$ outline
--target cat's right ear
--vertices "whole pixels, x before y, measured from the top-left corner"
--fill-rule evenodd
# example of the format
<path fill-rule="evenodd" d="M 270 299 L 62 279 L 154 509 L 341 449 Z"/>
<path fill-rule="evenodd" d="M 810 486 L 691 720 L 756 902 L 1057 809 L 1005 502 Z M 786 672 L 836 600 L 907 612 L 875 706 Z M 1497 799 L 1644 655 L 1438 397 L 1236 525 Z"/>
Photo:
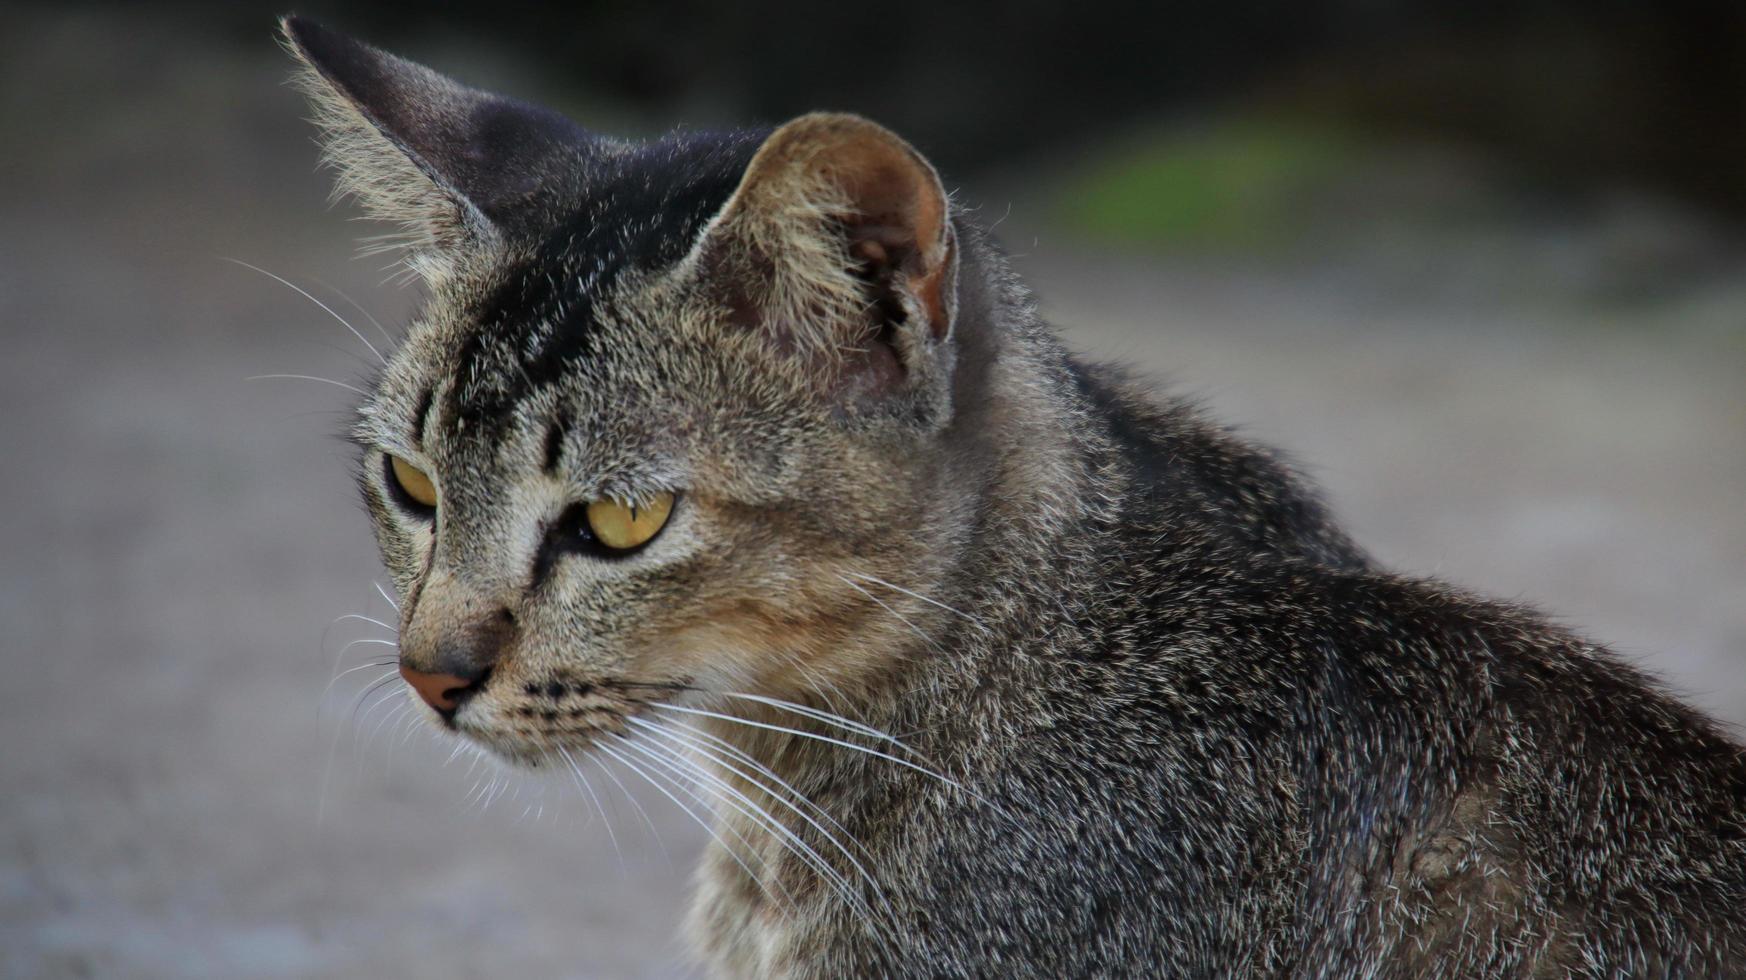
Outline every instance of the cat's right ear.
<path fill-rule="evenodd" d="M 699 265 L 732 322 L 774 338 L 779 346 L 802 355 L 790 361 L 837 394 L 875 398 L 918 382 L 940 383 L 950 370 L 953 323 L 956 311 L 957 247 L 949 198 L 935 170 L 913 147 L 892 132 L 864 118 L 840 113 L 809 113 L 770 133 L 748 164 L 739 184 L 696 247 Z"/>
<path fill-rule="evenodd" d="M 294 15 L 281 20 L 283 43 L 300 65 L 297 81 L 310 100 L 322 138 L 324 162 L 337 170 L 336 194 L 355 196 L 371 217 L 398 224 L 401 233 L 384 237 L 379 250 L 404 248 L 406 264 L 430 283 L 443 279 L 471 255 L 491 251 L 538 228 L 556 199 L 582 169 L 598 142 L 592 135 L 556 113 L 464 86 L 440 74 L 329 30 Z"/>

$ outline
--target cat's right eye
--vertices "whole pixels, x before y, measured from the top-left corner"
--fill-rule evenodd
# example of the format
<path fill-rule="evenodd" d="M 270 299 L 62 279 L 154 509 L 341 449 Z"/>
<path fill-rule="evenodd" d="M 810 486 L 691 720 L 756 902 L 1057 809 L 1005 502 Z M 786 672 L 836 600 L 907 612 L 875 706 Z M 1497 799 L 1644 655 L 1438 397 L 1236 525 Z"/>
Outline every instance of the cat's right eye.
<path fill-rule="evenodd" d="M 398 456 L 387 454 L 389 484 L 403 504 L 408 504 L 411 509 L 423 511 L 433 510 L 437 505 L 437 493 L 433 482 L 427 474 Z"/>

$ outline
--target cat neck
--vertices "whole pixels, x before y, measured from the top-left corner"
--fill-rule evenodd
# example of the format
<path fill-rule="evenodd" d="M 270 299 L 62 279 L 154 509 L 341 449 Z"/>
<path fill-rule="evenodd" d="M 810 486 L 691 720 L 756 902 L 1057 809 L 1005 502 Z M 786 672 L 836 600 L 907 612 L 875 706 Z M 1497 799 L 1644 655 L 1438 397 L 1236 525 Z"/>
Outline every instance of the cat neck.
<path fill-rule="evenodd" d="M 950 714 L 971 689 L 1005 681 L 1011 665 L 1004 654 L 1045 637 L 1051 647 L 1070 646 L 1101 628 L 1081 597 L 1099 593 L 1094 580 L 1113 542 L 1104 539 L 1130 490 L 1130 478 L 1085 396 L 1073 362 L 1051 328 L 1035 316 L 1033 299 L 1008 270 L 1004 257 L 972 227 L 959 228 L 965 248 L 953 422 L 941 435 L 932 493 L 953 505 L 956 523 L 946 531 L 955 541 L 930 580 L 895 583 L 864 575 L 861 584 L 903 623 L 863 656 L 836 658 L 874 666 L 849 676 L 822 670 L 793 672 L 776 699 L 792 706 L 740 700 L 731 713 L 754 724 L 711 722 L 713 733 L 796 786 L 853 761 L 878 769 L 893 765 L 889 758 L 843 749 L 843 740 L 902 756 L 891 740 L 937 724 L 936 710 Z M 781 730 L 806 732 L 799 739 Z"/>

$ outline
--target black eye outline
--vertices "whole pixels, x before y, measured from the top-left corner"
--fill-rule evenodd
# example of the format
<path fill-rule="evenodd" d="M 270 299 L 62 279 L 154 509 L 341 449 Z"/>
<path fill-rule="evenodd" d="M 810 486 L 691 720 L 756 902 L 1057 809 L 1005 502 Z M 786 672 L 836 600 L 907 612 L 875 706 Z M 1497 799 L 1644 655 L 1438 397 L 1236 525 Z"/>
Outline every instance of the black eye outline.
<path fill-rule="evenodd" d="M 633 526 L 638 519 L 640 508 L 634 504 L 626 505 L 614 499 L 595 500 L 586 504 L 584 518 L 591 534 L 602 547 L 615 554 L 630 554 L 646 546 L 655 539 L 671 520 L 673 506 L 678 496 L 672 492 L 663 491 L 657 494 L 658 506 L 644 509 L 649 516 L 658 516 L 659 522 L 646 538 L 631 544 L 615 544 L 608 540 L 612 535 L 601 526 L 600 515 L 595 513 L 597 508 L 604 508 L 606 512 L 626 516 Z"/>
<path fill-rule="evenodd" d="M 648 539 L 636 545 L 626 548 L 613 547 L 600 540 L 594 531 L 588 517 L 588 508 L 593 501 L 579 502 L 569 505 L 553 524 L 549 534 L 564 538 L 571 542 L 567 550 L 578 549 L 602 557 L 613 559 L 627 557 L 645 549 L 658 539 L 673 522 L 673 512 L 679 505 L 680 495 L 673 491 L 673 499 L 667 519 Z"/>
<path fill-rule="evenodd" d="M 619 549 L 606 545 L 593 533 L 587 517 L 588 501 L 572 503 L 548 526 L 534 563 L 532 586 L 537 587 L 546 580 L 559 558 L 572 554 L 579 554 L 607 561 L 625 560 L 646 549 L 661 537 L 673 523 L 684 495 L 679 491 L 670 491 L 673 495 L 673 501 L 666 521 L 650 538 L 630 548 Z"/>
<path fill-rule="evenodd" d="M 434 522 L 437 508 L 414 499 L 405 489 L 394 471 L 393 463 L 394 455 L 384 451 L 382 463 L 382 477 L 390 499 L 405 512 L 420 519 Z"/>

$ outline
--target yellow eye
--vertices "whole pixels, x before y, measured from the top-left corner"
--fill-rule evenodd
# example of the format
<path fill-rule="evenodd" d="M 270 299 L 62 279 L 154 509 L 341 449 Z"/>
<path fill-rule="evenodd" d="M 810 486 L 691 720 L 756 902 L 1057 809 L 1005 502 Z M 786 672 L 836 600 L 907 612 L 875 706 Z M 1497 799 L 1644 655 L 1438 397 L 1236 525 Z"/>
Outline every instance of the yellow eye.
<path fill-rule="evenodd" d="M 434 485 L 429 476 L 399 457 L 389 456 L 393 478 L 402 491 L 415 502 L 423 506 L 434 508 L 437 504 L 437 495 Z"/>
<path fill-rule="evenodd" d="M 586 516 L 590 531 L 602 545 L 615 550 L 629 550 L 645 544 L 659 532 L 668 520 L 674 501 L 673 493 L 660 493 L 645 505 L 630 507 L 608 500 L 593 501 L 587 505 Z"/>

